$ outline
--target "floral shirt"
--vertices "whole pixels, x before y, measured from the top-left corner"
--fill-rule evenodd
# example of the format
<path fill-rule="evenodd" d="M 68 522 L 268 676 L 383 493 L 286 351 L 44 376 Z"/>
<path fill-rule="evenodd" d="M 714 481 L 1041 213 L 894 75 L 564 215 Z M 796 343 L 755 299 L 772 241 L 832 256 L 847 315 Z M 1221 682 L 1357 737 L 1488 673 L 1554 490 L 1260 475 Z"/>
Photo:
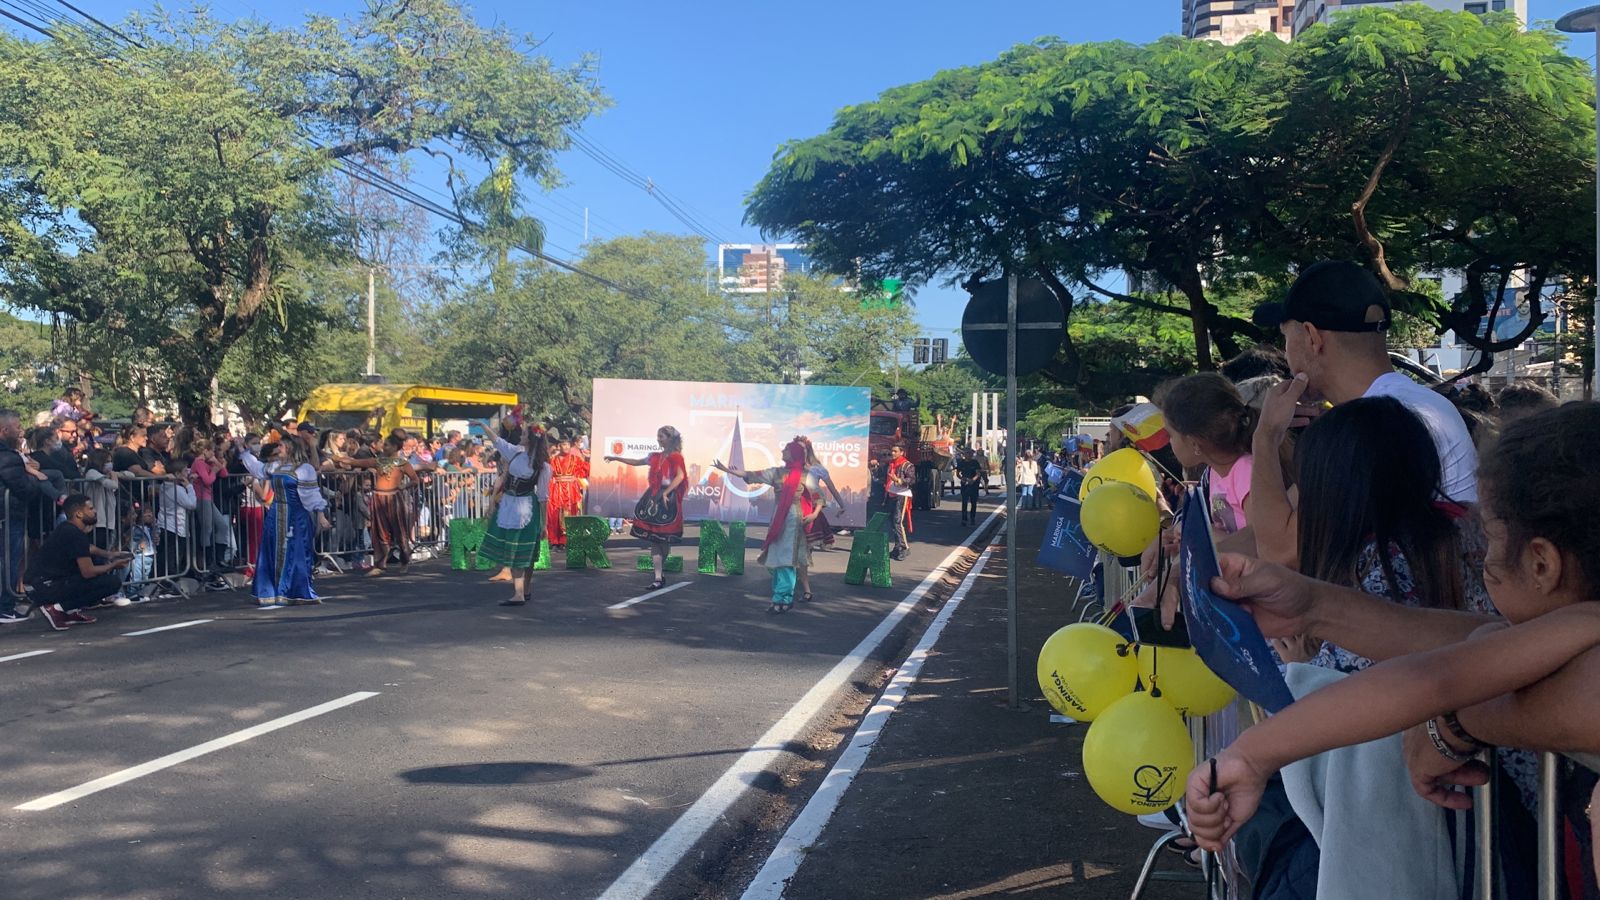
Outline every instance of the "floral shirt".
<path fill-rule="evenodd" d="M 1357 574 L 1356 587 L 1368 594 L 1413 607 L 1422 606 L 1408 560 L 1399 546 L 1393 542 L 1388 543 L 1388 560 L 1394 576 L 1394 584 L 1390 585 L 1380 561 L 1377 541 L 1368 541 L 1358 555 L 1355 569 Z M 1373 661 L 1323 640 L 1320 651 L 1310 660 L 1310 664 L 1348 673 L 1360 671 L 1371 666 Z"/>

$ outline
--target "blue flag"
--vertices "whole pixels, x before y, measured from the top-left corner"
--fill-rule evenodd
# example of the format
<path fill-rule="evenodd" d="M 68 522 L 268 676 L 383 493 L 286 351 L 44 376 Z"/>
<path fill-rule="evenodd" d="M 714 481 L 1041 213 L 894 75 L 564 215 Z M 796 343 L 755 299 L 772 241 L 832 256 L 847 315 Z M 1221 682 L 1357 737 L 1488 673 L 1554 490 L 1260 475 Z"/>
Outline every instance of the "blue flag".
<path fill-rule="evenodd" d="M 1187 600 L 1184 610 L 1189 639 L 1206 666 L 1231 687 L 1273 714 L 1293 703 L 1293 698 L 1264 636 L 1250 614 L 1240 606 L 1215 594 L 1210 587 L 1211 581 L 1221 573 L 1210 529 L 1210 517 L 1202 490 L 1190 491 L 1184 506 L 1179 557 L 1181 580 Z"/>
<path fill-rule="evenodd" d="M 1096 558 L 1096 551 L 1083 534 L 1081 523 L 1081 504 L 1074 498 L 1064 494 L 1056 497 L 1051 515 L 1045 531 L 1038 558 L 1040 564 L 1084 581 L 1089 580 Z"/>

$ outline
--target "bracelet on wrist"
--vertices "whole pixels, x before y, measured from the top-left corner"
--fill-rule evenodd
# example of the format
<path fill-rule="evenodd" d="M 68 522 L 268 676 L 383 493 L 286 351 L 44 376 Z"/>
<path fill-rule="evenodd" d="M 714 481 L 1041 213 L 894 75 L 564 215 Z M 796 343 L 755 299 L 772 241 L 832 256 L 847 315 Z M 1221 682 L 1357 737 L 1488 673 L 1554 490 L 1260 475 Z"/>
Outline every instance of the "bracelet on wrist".
<path fill-rule="evenodd" d="M 1492 745 L 1486 743 L 1470 734 L 1461 723 L 1456 712 L 1448 712 L 1438 717 L 1452 737 L 1478 751 L 1491 749 Z"/>
<path fill-rule="evenodd" d="M 1430 741 L 1438 753 L 1453 762 L 1462 763 L 1470 761 L 1472 757 L 1470 753 L 1466 754 L 1460 753 L 1450 746 L 1442 736 L 1436 719 L 1429 719 L 1425 726 Z"/>

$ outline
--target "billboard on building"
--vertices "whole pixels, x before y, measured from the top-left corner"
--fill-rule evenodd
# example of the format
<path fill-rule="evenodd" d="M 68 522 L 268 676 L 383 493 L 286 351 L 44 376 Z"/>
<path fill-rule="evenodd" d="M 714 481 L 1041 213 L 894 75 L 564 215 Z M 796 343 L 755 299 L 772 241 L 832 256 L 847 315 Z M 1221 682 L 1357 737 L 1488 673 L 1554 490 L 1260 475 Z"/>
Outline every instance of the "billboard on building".
<path fill-rule="evenodd" d="M 748 485 L 711 467 L 714 459 L 750 471 L 780 466 L 783 446 L 796 435 L 808 436 L 845 502 L 845 514 L 838 515 L 830 495 L 828 517 L 835 525 L 857 527 L 865 524 L 869 497 L 868 448 L 871 398 L 869 389 L 851 387 L 598 379 L 594 380 L 591 475 L 587 503 L 590 515 L 629 518 L 647 483 L 647 469 L 603 461 L 607 454 L 638 459 L 658 450 L 655 435 L 660 426 L 672 425 L 682 433 L 689 485 L 684 511 L 686 520 L 741 521 L 764 524 L 770 521 L 775 503 L 772 489 L 765 485 Z"/>
<path fill-rule="evenodd" d="M 784 277 L 790 274 L 811 275 L 817 268 L 803 245 L 792 243 L 774 244 L 723 244 L 718 246 L 718 267 L 719 283 L 723 290 L 734 293 L 764 293 L 781 289 Z"/>

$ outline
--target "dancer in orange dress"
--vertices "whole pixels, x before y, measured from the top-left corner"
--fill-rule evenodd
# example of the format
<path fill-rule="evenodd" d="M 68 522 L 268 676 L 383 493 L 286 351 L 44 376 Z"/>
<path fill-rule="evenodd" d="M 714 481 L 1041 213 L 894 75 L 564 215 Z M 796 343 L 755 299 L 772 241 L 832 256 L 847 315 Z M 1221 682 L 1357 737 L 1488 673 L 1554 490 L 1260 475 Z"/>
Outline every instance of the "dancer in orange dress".
<path fill-rule="evenodd" d="M 563 440 L 557 443 L 556 453 L 550 461 L 554 475 L 550 490 L 550 501 L 548 513 L 547 535 L 552 548 L 564 548 L 566 544 L 564 520 L 567 516 L 581 515 L 584 486 L 590 474 L 588 460 L 581 455 L 570 441 Z"/>

